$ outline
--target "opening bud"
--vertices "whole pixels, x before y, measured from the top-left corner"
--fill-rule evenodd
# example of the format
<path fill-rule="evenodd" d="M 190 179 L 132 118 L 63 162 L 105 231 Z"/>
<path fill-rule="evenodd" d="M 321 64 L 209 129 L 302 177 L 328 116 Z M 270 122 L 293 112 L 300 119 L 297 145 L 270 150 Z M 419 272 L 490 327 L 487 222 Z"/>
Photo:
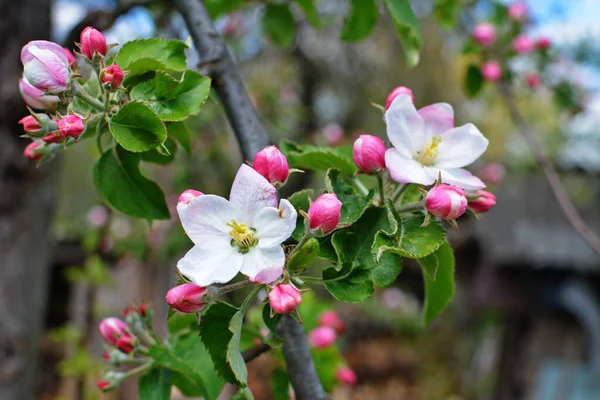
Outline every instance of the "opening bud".
<path fill-rule="evenodd" d="M 127 324 L 118 318 L 114 317 L 110 317 L 102 320 L 99 325 L 99 332 L 102 338 L 108 343 L 112 345 L 116 345 L 119 338 L 124 335 L 128 334 L 129 330 Z"/>
<path fill-rule="evenodd" d="M 286 157 L 275 146 L 271 145 L 266 147 L 255 155 L 253 162 L 254 169 L 272 184 L 285 182 L 289 175 L 289 166 Z"/>
<path fill-rule="evenodd" d="M 308 337 L 309 344 L 314 348 L 322 349 L 331 346 L 335 342 L 336 338 L 336 334 L 333 328 L 325 326 L 321 326 L 312 330 L 309 334 Z"/>
<path fill-rule="evenodd" d="M 55 109 L 57 105 L 60 101 L 60 97 L 53 95 L 46 95 L 45 92 L 31 85 L 27 79 L 24 76 L 19 82 L 19 89 L 22 97 L 26 104 L 31 107 L 35 109 L 44 110 L 48 110 Z"/>
<path fill-rule="evenodd" d="M 468 201 L 468 206 L 474 211 L 480 213 L 484 213 L 490 210 L 496 203 L 497 199 L 495 195 L 487 191 L 483 190 L 480 190 L 472 194 L 480 197 L 478 197 L 472 200 Z"/>
<path fill-rule="evenodd" d="M 319 196 L 310 206 L 308 211 L 309 225 L 311 229 L 321 229 L 325 234 L 336 228 L 340 221 L 342 204 L 334 193 L 326 193 Z"/>
<path fill-rule="evenodd" d="M 81 53 L 92 61 L 96 53 L 102 56 L 105 56 L 107 52 L 107 42 L 105 36 L 101 32 L 90 26 L 88 26 L 81 32 L 80 41 L 80 47 Z"/>
<path fill-rule="evenodd" d="M 354 371 L 348 367 L 342 367 L 337 370 L 336 375 L 337 379 L 342 383 L 346 384 L 347 385 L 354 385 L 357 383 L 357 379 L 356 375 Z"/>
<path fill-rule="evenodd" d="M 483 46 L 489 46 L 493 44 L 495 37 L 496 31 L 494 25 L 487 23 L 481 23 L 476 25 L 472 32 L 472 38 L 478 43 Z"/>
<path fill-rule="evenodd" d="M 183 313 L 195 313 L 203 310 L 210 301 L 210 297 L 207 289 L 196 285 L 192 283 L 186 283 L 168 290 L 166 297 L 166 302 L 174 309 Z"/>
<path fill-rule="evenodd" d="M 43 93 L 57 94 L 63 92 L 69 88 L 70 79 L 69 62 L 63 47 L 53 42 L 39 40 L 30 42 L 23 47 L 21 51 L 21 58 L 24 68 L 24 76 L 31 85 Z"/>
<path fill-rule="evenodd" d="M 411 100 L 414 104 L 414 97 L 411 89 L 407 87 L 403 86 L 398 86 L 390 92 L 390 93 L 387 97 L 385 106 L 385 110 L 389 109 L 389 108 L 393 102 L 398 96 L 403 95 L 408 95 L 411 99 Z"/>
<path fill-rule="evenodd" d="M 385 154 L 386 150 L 385 145 L 382 139 L 378 137 L 366 134 L 362 134 L 354 143 L 353 148 L 353 160 L 360 170 L 365 173 L 370 174 L 383 170 L 385 167 Z"/>
<path fill-rule="evenodd" d="M 189 189 L 184 191 L 180 196 L 179 194 L 178 203 L 183 203 L 188 204 L 191 200 L 195 198 L 203 195 L 203 193 L 199 191 L 191 189 Z"/>
<path fill-rule="evenodd" d="M 270 291 L 268 295 L 270 305 L 273 311 L 279 314 L 290 314 L 302 303 L 302 295 L 293 284 L 279 284 Z"/>
<path fill-rule="evenodd" d="M 100 81 L 105 84 L 109 85 L 112 89 L 116 89 L 120 87 L 122 83 L 124 77 L 123 72 L 119 66 L 115 65 L 110 65 L 103 69 L 100 73 Z"/>
<path fill-rule="evenodd" d="M 74 114 L 65 116 L 58 121 L 58 130 L 59 134 L 63 137 L 69 137 L 78 138 L 82 134 L 85 129 L 85 126 L 82 118 Z"/>
<path fill-rule="evenodd" d="M 461 216 L 466 211 L 467 205 L 467 199 L 464 191 L 459 188 L 444 184 L 441 184 L 430 189 L 425 199 L 426 208 L 428 212 L 437 217 L 449 220 L 453 220 Z"/>

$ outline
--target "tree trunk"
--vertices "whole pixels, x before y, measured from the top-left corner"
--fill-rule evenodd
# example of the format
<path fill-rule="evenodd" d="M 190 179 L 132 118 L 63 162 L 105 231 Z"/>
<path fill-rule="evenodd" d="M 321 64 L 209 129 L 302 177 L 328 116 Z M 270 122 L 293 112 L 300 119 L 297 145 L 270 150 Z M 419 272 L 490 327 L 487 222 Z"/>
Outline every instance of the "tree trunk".
<path fill-rule="evenodd" d="M 49 230 L 55 194 L 54 181 L 50 177 L 56 166 L 52 163 L 39 168 L 32 162 L 23 157 L 22 153 L 29 140 L 19 138 L 23 131 L 17 121 L 28 113 L 18 91 L 18 80 L 21 74 L 20 48 L 30 40 L 49 38 L 50 29 L 50 0 L 0 0 L 0 129 L 0 400 L 28 400 L 36 398 L 36 368 L 42 334 L 47 290 L 50 249 L 50 237 Z"/>

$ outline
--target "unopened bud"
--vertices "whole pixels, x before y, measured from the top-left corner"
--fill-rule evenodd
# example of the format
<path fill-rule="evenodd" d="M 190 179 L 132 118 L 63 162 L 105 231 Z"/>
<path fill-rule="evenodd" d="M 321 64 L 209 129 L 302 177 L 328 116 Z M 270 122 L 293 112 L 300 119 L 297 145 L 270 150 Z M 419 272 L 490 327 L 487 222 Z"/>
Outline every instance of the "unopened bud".
<path fill-rule="evenodd" d="M 527 34 L 522 34 L 518 36 L 513 40 L 513 48 L 517 53 L 521 54 L 525 54 L 531 52 L 535 47 L 535 43 Z"/>
<path fill-rule="evenodd" d="M 551 46 L 552 45 L 551 40 L 547 37 L 542 37 L 538 39 L 536 43 L 536 47 L 541 50 L 548 50 Z"/>
<path fill-rule="evenodd" d="M 527 6 L 525 2 L 521 1 L 516 1 L 509 6 L 508 11 L 508 15 L 510 19 L 517 21 L 522 21 L 526 19 L 528 14 Z"/>
<path fill-rule="evenodd" d="M 336 334 L 333 328 L 324 326 L 322 326 L 312 330 L 308 336 L 308 340 L 311 346 L 314 348 L 322 349 L 331 346 L 335 342 L 336 338 Z"/>
<path fill-rule="evenodd" d="M 322 313 L 319 318 L 319 324 L 322 326 L 326 326 L 334 329 L 338 335 L 343 335 L 346 331 L 346 324 L 341 320 L 336 312 L 332 310 L 329 310 Z"/>
<path fill-rule="evenodd" d="M 100 73 L 100 80 L 101 82 L 109 85 L 112 89 L 116 89 L 120 87 L 122 83 L 124 75 L 122 69 L 117 65 L 110 65 L 103 69 Z"/>
<path fill-rule="evenodd" d="M 113 389 L 113 383 L 111 382 L 102 380 L 98 380 L 97 382 L 97 386 L 101 391 L 106 392 L 112 389 Z"/>
<path fill-rule="evenodd" d="M 354 371 L 348 367 L 342 367 L 337 370 L 336 375 L 337 379 L 341 382 L 347 385 L 355 385 L 357 381 L 357 379 L 356 375 Z"/>
<path fill-rule="evenodd" d="M 77 64 L 77 60 L 73 53 L 72 53 L 70 49 L 64 48 L 64 52 L 70 65 L 72 69 L 74 69 L 78 66 Z"/>
<path fill-rule="evenodd" d="M 328 233 L 336 228 L 340 221 L 342 204 L 338 199 L 335 193 L 326 193 L 319 196 L 310 206 L 308 211 L 309 223 L 311 229 L 321 229 L 324 233 Z"/>
<path fill-rule="evenodd" d="M 63 137 L 69 137 L 78 138 L 82 134 L 85 129 L 85 126 L 82 118 L 76 115 L 72 114 L 66 116 L 62 118 L 58 121 L 58 130 L 59 134 Z"/>
<path fill-rule="evenodd" d="M 42 137 L 42 141 L 43 141 L 48 144 L 53 143 L 58 143 L 62 142 L 65 138 L 54 132 L 51 132 L 46 135 Z"/>
<path fill-rule="evenodd" d="M 386 150 L 384 142 L 381 138 L 371 135 L 363 134 L 354 142 L 353 149 L 353 159 L 355 163 L 361 171 L 370 174 L 383 170 L 385 167 L 385 154 Z"/>
<path fill-rule="evenodd" d="M 468 206 L 474 211 L 480 213 L 484 213 L 490 210 L 496 203 L 497 199 L 495 195 L 487 191 L 483 190 L 480 190 L 474 193 L 474 195 L 480 196 L 475 199 L 469 201 Z"/>
<path fill-rule="evenodd" d="M 289 166 L 286 158 L 277 147 L 271 145 L 266 147 L 256 154 L 254 158 L 253 165 L 255 170 L 272 184 L 285 182 L 289 175 Z"/>
<path fill-rule="evenodd" d="M 128 334 L 128 327 L 126 323 L 119 319 L 114 317 L 110 317 L 102 320 L 99 325 L 99 332 L 102 338 L 108 343 L 115 346 L 119 338 L 124 335 Z"/>
<path fill-rule="evenodd" d="M 437 217 L 449 220 L 453 220 L 461 216 L 466 211 L 467 203 L 467 199 L 464 191 L 459 188 L 444 184 L 441 184 L 430 189 L 425 199 L 427 211 Z"/>
<path fill-rule="evenodd" d="M 88 26 L 81 32 L 80 41 L 80 47 L 81 53 L 87 57 L 88 59 L 93 60 L 95 54 L 98 54 L 102 56 L 105 56 L 107 52 L 107 44 L 105 36 L 101 32 L 90 26 Z"/>
<path fill-rule="evenodd" d="M 390 93 L 387 97 L 385 107 L 386 111 L 388 109 L 396 98 L 401 95 L 408 95 L 411 99 L 411 100 L 414 104 L 414 97 L 411 89 L 407 87 L 403 86 L 399 86 L 390 92 Z"/>
<path fill-rule="evenodd" d="M 472 36 L 475 41 L 481 45 L 486 47 L 492 45 L 495 39 L 496 30 L 493 24 L 487 23 L 481 23 L 476 25 L 472 32 Z"/>
<path fill-rule="evenodd" d="M 122 352 L 126 354 L 129 354 L 134 351 L 135 347 L 135 339 L 131 336 L 126 334 L 119 337 L 119 338 L 116 343 L 116 347 Z"/>
<path fill-rule="evenodd" d="M 191 283 L 186 283 L 168 290 L 166 297 L 166 302 L 174 309 L 183 313 L 195 313 L 204 309 L 209 302 L 209 298 L 207 289 Z"/>
<path fill-rule="evenodd" d="M 42 128 L 34 117 L 30 115 L 28 115 L 20 120 L 18 123 L 23 125 L 23 129 L 26 134 L 35 135 L 41 132 Z"/>
<path fill-rule="evenodd" d="M 489 61 L 484 63 L 481 68 L 481 72 L 483 77 L 486 81 L 493 82 L 497 81 L 501 78 L 502 74 L 502 69 L 499 63 L 495 61 Z"/>
<path fill-rule="evenodd" d="M 33 142 L 26 146 L 26 147 L 23 153 L 25 157 L 31 160 L 36 161 L 37 161 L 43 158 L 44 154 L 39 150 L 43 150 L 43 144 L 39 142 Z"/>
<path fill-rule="evenodd" d="M 527 84 L 529 88 L 533 90 L 538 88 L 541 85 L 542 81 L 540 75 L 536 74 L 527 74 L 525 78 Z"/>
<path fill-rule="evenodd" d="M 268 295 L 270 305 L 273 310 L 274 311 L 279 314 L 290 314 L 302 303 L 302 295 L 293 284 L 279 284 L 270 291 Z"/>

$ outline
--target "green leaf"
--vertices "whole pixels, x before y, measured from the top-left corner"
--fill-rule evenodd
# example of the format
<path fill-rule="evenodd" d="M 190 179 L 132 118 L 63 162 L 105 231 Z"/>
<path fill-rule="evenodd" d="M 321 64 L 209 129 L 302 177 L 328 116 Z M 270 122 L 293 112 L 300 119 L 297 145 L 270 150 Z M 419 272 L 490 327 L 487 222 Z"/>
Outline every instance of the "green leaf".
<path fill-rule="evenodd" d="M 132 152 L 143 152 L 151 149 L 163 143 L 167 137 L 167 132 L 163 123 L 153 110 L 141 103 L 135 102 L 131 102 L 122 106 L 118 112 L 109 120 L 109 128 L 117 142 L 125 149 Z"/>
<path fill-rule="evenodd" d="M 300 145 L 285 140 L 280 143 L 280 149 L 286 157 L 291 167 L 325 171 L 332 169 L 338 169 L 344 175 L 353 175 L 357 170 L 352 158 L 352 147 L 346 146 L 333 148 L 329 147 L 321 147 L 309 145 Z"/>
<path fill-rule="evenodd" d="M 311 238 L 297 251 L 288 259 L 286 266 L 290 271 L 301 271 L 311 265 L 319 255 L 319 243 L 317 239 Z"/>
<path fill-rule="evenodd" d="M 232 398 L 231 396 L 231 400 L 254 400 L 254 397 L 251 391 L 248 387 L 243 387 L 238 390 L 238 391 Z"/>
<path fill-rule="evenodd" d="M 438 221 L 432 221 L 425 227 L 421 227 L 424 217 L 412 215 L 406 216 L 400 216 L 394 211 L 393 213 L 398 223 L 398 231 L 391 235 L 383 232 L 378 234 L 374 243 L 379 249 L 377 253 L 379 257 L 386 252 L 393 252 L 408 258 L 422 258 L 436 251 L 445 242 L 445 231 Z"/>
<path fill-rule="evenodd" d="M 183 122 L 172 122 L 167 125 L 167 130 L 168 136 L 173 137 L 181 146 L 185 152 L 189 155 L 191 155 L 191 139 L 189 130 Z"/>
<path fill-rule="evenodd" d="M 140 159 L 139 154 L 129 153 L 118 145 L 102 154 L 94 166 L 94 183 L 98 191 L 105 201 L 113 208 L 130 216 L 149 220 L 158 219 L 170 219 L 170 214 L 162 191 L 158 185 L 144 177 L 140 172 L 138 166 Z"/>
<path fill-rule="evenodd" d="M 117 63 L 123 70 L 127 72 L 127 80 L 133 76 L 160 69 L 168 72 L 177 71 L 183 71 L 187 69 L 187 64 L 185 52 L 188 46 L 183 42 L 178 40 L 170 40 L 158 38 L 147 38 L 130 41 L 124 44 L 119 51 L 115 58 Z"/>
<path fill-rule="evenodd" d="M 281 368 L 277 368 L 271 372 L 271 383 L 273 390 L 273 395 L 275 400 L 289 400 L 289 384 L 290 386 L 289 378 L 285 369 Z"/>
<path fill-rule="evenodd" d="M 356 41 L 364 39 L 370 35 L 378 19 L 378 8 L 376 0 L 351 0 L 351 11 L 350 15 L 346 17 L 342 30 L 341 39 L 345 41 Z"/>
<path fill-rule="evenodd" d="M 271 42 L 280 47 L 285 48 L 291 47 L 294 42 L 295 30 L 295 21 L 288 4 L 282 3 L 267 3 L 265 6 L 265 11 L 262 20 L 264 32 Z"/>
<path fill-rule="evenodd" d="M 307 20 L 313 27 L 318 28 L 321 26 L 321 22 L 318 10 L 315 4 L 315 0 L 295 0 L 303 11 Z"/>
<path fill-rule="evenodd" d="M 313 189 L 306 189 L 295 193 L 291 195 L 288 199 L 298 212 L 296 226 L 296 227 L 292 235 L 292 237 L 299 242 L 304 235 L 306 229 L 305 224 L 305 218 L 298 211 L 301 210 L 307 212 L 310 205 L 310 199 L 313 195 Z"/>
<path fill-rule="evenodd" d="M 220 16 L 234 11 L 242 6 L 245 0 L 204 0 L 204 4 L 212 19 L 215 20 Z"/>
<path fill-rule="evenodd" d="M 474 65 L 470 65 L 467 70 L 465 78 L 465 90 L 467 95 L 472 98 L 477 96 L 483 87 L 484 83 L 483 77 L 481 71 L 479 67 Z"/>
<path fill-rule="evenodd" d="M 177 150 L 177 146 L 174 140 L 167 138 L 164 144 L 154 149 L 149 150 L 140 154 L 143 161 L 157 164 L 162 165 L 167 165 L 171 163 L 175 158 L 175 154 Z M 166 154 L 161 153 L 158 149 L 162 149 L 161 146 L 165 146 L 170 154 Z"/>
<path fill-rule="evenodd" d="M 345 224 L 353 224 L 361 217 L 369 205 L 375 193 L 371 192 L 366 196 L 359 194 L 355 191 L 354 186 L 350 181 L 350 178 L 342 176 L 339 170 L 331 169 L 327 172 L 326 179 L 326 185 L 328 189 L 334 192 L 342 203 L 340 223 Z"/>
<path fill-rule="evenodd" d="M 211 79 L 194 71 L 186 70 L 179 81 L 170 75 L 162 71 L 157 71 L 153 79 L 144 81 L 133 87 L 130 93 L 132 100 L 144 102 L 148 106 L 164 121 L 181 121 L 192 115 L 198 114 L 202 106 L 208 97 L 210 91 Z"/>
<path fill-rule="evenodd" d="M 366 301 L 373 293 L 374 287 L 369 270 L 356 269 L 348 274 L 342 279 L 326 283 L 327 290 L 338 300 L 349 303 L 360 303 Z M 334 268 L 329 268 L 323 271 L 323 279 L 326 279 L 330 280 L 339 278 L 340 274 L 336 272 Z"/>
<path fill-rule="evenodd" d="M 423 312 L 423 320 L 425 324 L 428 324 L 434 319 L 446 308 L 453 296 L 455 291 L 454 272 L 455 263 L 453 251 L 450 245 L 445 241 L 436 252 L 424 258 L 417 260 L 420 264 L 422 268 L 425 290 L 425 302 Z"/>
<path fill-rule="evenodd" d="M 271 318 L 271 308 L 269 303 L 267 302 L 264 306 L 262 312 L 262 317 L 264 322 L 268 329 L 276 335 L 278 335 L 277 330 L 277 325 L 281 319 L 281 315 L 279 314 L 274 314 L 273 318 Z"/>
<path fill-rule="evenodd" d="M 187 330 L 192 330 L 197 329 L 197 319 L 196 314 L 190 314 L 176 313 L 169 318 L 167 322 L 167 326 L 168 332 L 172 335 L 178 334 L 182 331 Z"/>
<path fill-rule="evenodd" d="M 138 386 L 139 400 L 169 400 L 171 393 L 172 372 L 169 369 L 157 367 L 159 368 L 153 368 L 140 378 Z"/>
<path fill-rule="evenodd" d="M 403 44 L 407 65 L 412 68 L 419 63 L 419 53 L 422 43 L 422 38 L 418 20 L 414 14 L 409 0 L 384 0 L 388 12 L 396 28 L 399 37 Z"/>
<path fill-rule="evenodd" d="M 436 18 L 442 27 L 448 29 L 453 28 L 456 24 L 460 10 L 461 5 L 459 0 L 435 0 L 433 12 Z"/>

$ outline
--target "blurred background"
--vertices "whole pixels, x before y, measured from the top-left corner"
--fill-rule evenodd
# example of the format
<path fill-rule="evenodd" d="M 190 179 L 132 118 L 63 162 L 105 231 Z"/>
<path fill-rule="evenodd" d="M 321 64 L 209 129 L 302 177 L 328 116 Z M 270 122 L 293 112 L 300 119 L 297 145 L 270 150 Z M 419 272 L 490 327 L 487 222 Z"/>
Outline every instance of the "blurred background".
<path fill-rule="evenodd" d="M 349 145 L 360 132 L 386 137 L 381 114 L 370 102 L 383 104 L 388 93 L 399 84 L 412 88 L 417 106 L 446 101 L 455 107 L 457 125 L 473 121 L 491 142 L 487 152 L 475 169 L 497 196 L 498 204 L 479 221 L 466 217 L 459 219 L 460 230 L 447 232 L 457 253 L 457 293 L 450 308 L 426 330 L 417 321 L 423 293 L 420 269 L 407 263 L 397 282 L 362 305 L 333 304 L 327 293 L 318 290 L 308 303 L 332 304 L 348 328 L 337 347 L 358 378 L 354 386 L 338 385 L 333 388 L 333 399 L 490 399 L 589 400 L 600 398 L 600 258 L 570 226 L 495 88 L 489 84 L 475 100 L 467 97 L 463 88 L 465 72 L 473 57 L 462 50 L 475 23 L 491 19 L 496 2 L 491 0 L 446 1 L 449 5 L 460 4 L 460 14 L 453 29 L 444 28 L 436 16 L 440 0 L 412 1 L 424 35 L 420 65 L 408 70 L 392 23 L 384 15 L 370 38 L 354 44 L 339 40 L 348 1 L 320 0 L 317 7 L 326 24 L 318 30 L 299 20 L 295 45 L 288 52 L 271 45 L 262 33 L 260 1 L 214 21 L 239 66 L 252 99 L 274 142 L 284 139 L 313 144 Z M 153 303 L 157 332 L 163 332 L 167 309 L 163 295 L 176 283 L 175 264 L 190 246 L 173 211 L 179 193 L 190 188 L 226 196 L 242 156 L 222 110 L 213 98 L 188 124 L 193 133 L 189 154 L 180 150 L 169 168 L 146 163 L 143 172 L 157 180 L 171 201 L 173 220 L 148 224 L 106 209 L 96 194 L 91 177 L 92 162 L 98 154 L 93 142 L 69 148 L 59 159 L 37 167 L 20 156 L 27 141 L 17 139 L 21 131 L 16 122 L 27 113 L 16 88 L 20 72 L 18 50 L 29 40 L 47 38 L 72 48 L 84 26 L 96 26 L 113 44 L 153 35 L 187 40 L 185 25 L 169 1 L 121 0 L 2 0 L 0 10 L 0 74 L 0 297 L 0 384 L 16 380 L 35 387 L 36 399 L 94 399 L 103 397 L 94 384 L 103 369 L 102 348 L 96 329 L 100 318 L 119 313 L 127 304 Z M 514 57 L 510 65 L 515 74 L 515 101 L 556 165 L 565 189 L 593 230 L 600 233 L 600 50 L 598 46 L 600 9 L 598 0 L 528 0 L 527 35 L 551 38 L 553 59 L 546 76 L 550 82 L 566 83 L 576 92 L 578 108 L 562 108 L 560 93 L 543 86 L 533 89 L 517 76 L 536 69 L 526 58 Z M 250 384 L 257 399 L 273 399 L 269 374 L 273 361 L 267 353 L 249 364 Z M 286 193 L 309 186 L 318 188 L 323 176 L 306 174 L 292 178 Z M 137 386 L 130 382 L 106 399 L 137 399 Z M 195 66 L 199 57 L 190 49 L 189 60 Z"/>

